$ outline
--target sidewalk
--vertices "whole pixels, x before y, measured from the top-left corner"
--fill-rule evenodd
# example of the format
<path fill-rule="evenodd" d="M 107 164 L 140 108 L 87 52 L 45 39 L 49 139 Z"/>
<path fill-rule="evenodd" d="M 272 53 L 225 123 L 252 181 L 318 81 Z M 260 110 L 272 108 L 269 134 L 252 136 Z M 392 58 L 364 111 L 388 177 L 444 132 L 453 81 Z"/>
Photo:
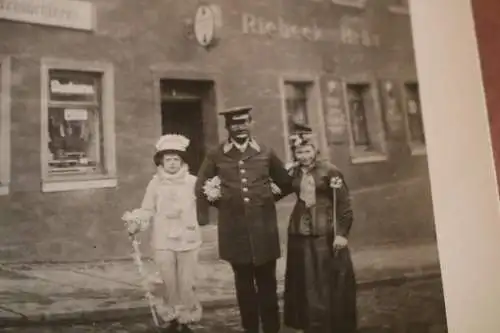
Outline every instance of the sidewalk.
<path fill-rule="evenodd" d="M 83 264 L 35 264 L 23 265 L 9 264 L 0 265 L 0 326 L 20 325 L 51 321 L 96 321 L 148 313 L 148 309 L 140 283 L 140 276 L 132 261 Z M 400 247 L 388 247 L 353 251 L 353 259 L 360 288 L 372 288 L 384 283 L 401 283 L 406 280 L 440 276 L 436 244 L 423 244 L 414 246 Z M 197 290 L 205 309 L 233 304 L 235 300 L 232 271 L 228 264 L 219 260 L 207 259 L 213 256 L 202 256 Z M 150 281 L 157 293 L 161 287 L 156 281 L 157 277 L 150 262 L 145 265 L 150 273 Z M 279 292 L 283 291 L 284 257 L 278 263 L 277 275 L 279 280 Z"/>

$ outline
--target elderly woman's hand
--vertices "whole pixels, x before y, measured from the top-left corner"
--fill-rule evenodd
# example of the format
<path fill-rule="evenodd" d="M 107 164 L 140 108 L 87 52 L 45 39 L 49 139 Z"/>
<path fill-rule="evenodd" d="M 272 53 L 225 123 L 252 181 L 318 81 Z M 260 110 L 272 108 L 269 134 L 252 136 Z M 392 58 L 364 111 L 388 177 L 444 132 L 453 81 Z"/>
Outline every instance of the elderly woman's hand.
<path fill-rule="evenodd" d="M 340 236 L 336 235 L 333 244 L 334 249 L 342 249 L 348 246 L 348 242 L 347 238 L 343 237 L 344 236 Z"/>

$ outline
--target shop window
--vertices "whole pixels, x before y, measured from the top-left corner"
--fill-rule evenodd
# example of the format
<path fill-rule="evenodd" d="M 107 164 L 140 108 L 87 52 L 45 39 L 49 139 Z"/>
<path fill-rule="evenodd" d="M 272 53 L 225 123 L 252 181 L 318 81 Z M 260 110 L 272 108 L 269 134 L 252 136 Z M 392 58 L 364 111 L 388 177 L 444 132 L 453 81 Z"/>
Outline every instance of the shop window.
<path fill-rule="evenodd" d="M 10 160 L 11 156 L 10 141 L 10 70 L 11 72 L 10 63 L 10 58 L 0 58 L 0 195 L 6 195 L 9 193 L 10 173 Z"/>
<path fill-rule="evenodd" d="M 111 187 L 116 185 L 116 173 L 115 168 L 113 80 L 112 67 L 107 65 L 72 63 L 64 66 L 64 62 L 56 62 L 45 66 L 42 85 L 46 97 L 42 118 L 44 122 L 42 141 L 42 148 L 43 191 L 56 191 L 103 187 Z"/>
<path fill-rule="evenodd" d="M 405 82 L 403 86 L 403 92 L 407 137 L 408 143 L 413 154 L 425 153 L 425 136 L 422 117 L 421 105 L 419 95 L 419 87 L 417 82 Z"/>
<path fill-rule="evenodd" d="M 398 14 L 409 15 L 410 13 L 409 4 L 409 0 L 392 0 L 393 3 L 389 6 L 389 11 L 391 11 L 393 13 Z"/>
<path fill-rule="evenodd" d="M 371 162 L 382 161 L 386 159 L 385 136 L 383 124 L 381 116 L 378 94 L 375 83 L 370 82 L 349 82 L 345 84 L 345 100 L 349 126 L 350 138 L 350 150 L 353 163 Z"/>

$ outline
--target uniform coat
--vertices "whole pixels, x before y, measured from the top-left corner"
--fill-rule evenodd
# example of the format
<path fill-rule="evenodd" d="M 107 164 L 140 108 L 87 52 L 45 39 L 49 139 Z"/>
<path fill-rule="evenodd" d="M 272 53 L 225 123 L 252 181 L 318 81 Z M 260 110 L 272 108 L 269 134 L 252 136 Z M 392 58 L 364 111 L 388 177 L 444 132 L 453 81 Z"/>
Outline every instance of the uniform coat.
<path fill-rule="evenodd" d="M 259 265 L 279 258 L 281 254 L 280 248 L 275 201 L 291 193 L 291 180 L 282 163 L 271 149 L 259 144 L 252 138 L 246 150 L 242 152 L 229 142 L 224 143 L 208 153 L 200 169 L 196 186 L 196 192 L 199 200 L 206 200 L 203 190 L 203 186 L 206 181 L 217 175 L 221 181 L 221 197 L 214 205 L 218 208 L 219 216 L 218 226 L 219 252 L 220 258 L 234 264 L 250 264 Z M 280 187 L 282 194 L 278 196 L 273 194 L 271 187 L 271 179 Z"/>

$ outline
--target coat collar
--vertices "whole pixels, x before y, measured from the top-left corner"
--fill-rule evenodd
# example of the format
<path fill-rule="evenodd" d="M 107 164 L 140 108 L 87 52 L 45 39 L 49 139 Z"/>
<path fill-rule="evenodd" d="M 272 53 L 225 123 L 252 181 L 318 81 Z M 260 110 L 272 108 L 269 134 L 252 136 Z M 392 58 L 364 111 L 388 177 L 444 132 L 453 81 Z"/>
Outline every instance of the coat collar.
<path fill-rule="evenodd" d="M 155 176 L 161 183 L 174 183 L 183 182 L 189 174 L 189 170 L 187 164 L 184 164 L 179 171 L 175 174 L 169 174 L 164 171 L 163 167 L 159 166 L 157 169 L 157 172 Z"/>
<path fill-rule="evenodd" d="M 223 152 L 226 154 L 234 148 L 237 149 L 232 141 L 233 140 L 228 139 L 226 143 L 223 146 Z M 248 140 L 248 147 L 250 147 L 255 150 L 255 151 L 260 152 L 261 149 L 257 142 L 253 138 L 250 138 L 249 142 Z"/>

